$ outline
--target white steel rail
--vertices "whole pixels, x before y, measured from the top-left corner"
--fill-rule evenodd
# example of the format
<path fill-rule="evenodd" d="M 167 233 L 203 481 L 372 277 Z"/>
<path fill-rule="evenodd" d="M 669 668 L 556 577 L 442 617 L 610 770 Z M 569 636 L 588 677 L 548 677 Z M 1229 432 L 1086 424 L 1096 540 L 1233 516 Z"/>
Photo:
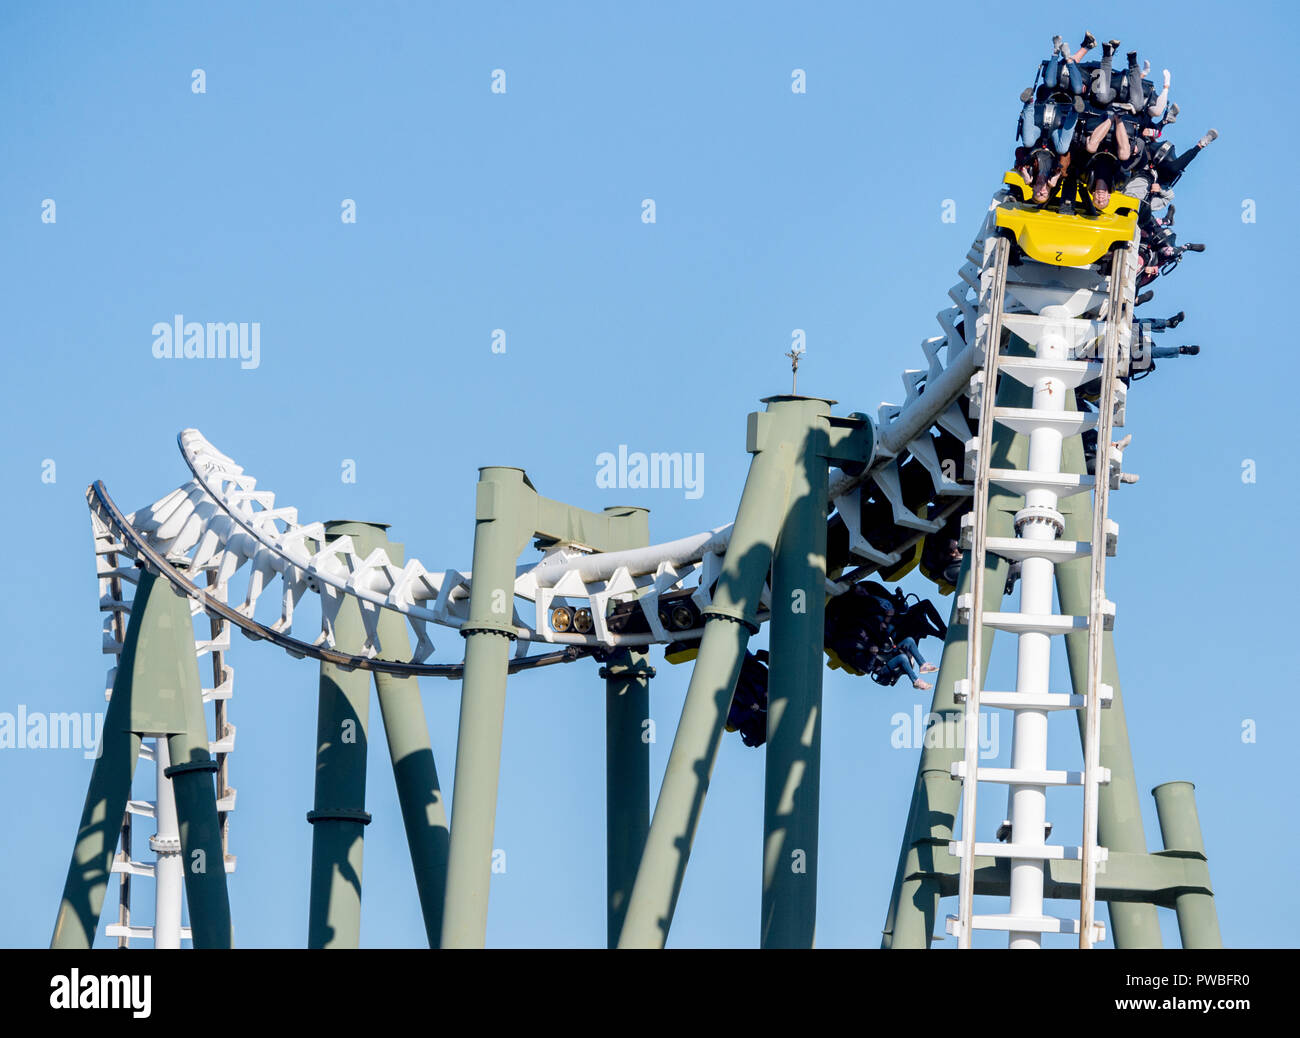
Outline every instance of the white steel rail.
<path fill-rule="evenodd" d="M 988 241 L 984 294 L 980 314 L 984 369 L 979 425 L 979 458 L 973 494 L 973 544 L 970 556 L 971 590 L 974 606 L 970 613 L 967 641 L 967 690 L 964 719 L 964 760 L 962 814 L 962 853 L 959 869 L 959 948 L 971 947 L 973 911 L 977 790 L 979 751 L 978 728 L 982 679 L 983 609 L 987 552 L 987 532 L 994 409 L 1002 334 L 1002 318 L 1010 243 L 999 236 Z"/>
<path fill-rule="evenodd" d="M 1081 854 L 1079 948 L 1093 948 L 1098 856 L 1098 804 L 1100 792 L 1100 720 L 1105 617 L 1106 608 L 1105 579 L 1112 442 L 1120 362 L 1121 345 L 1127 346 L 1131 327 L 1133 283 L 1130 274 L 1132 250 L 1129 246 L 1113 251 L 1106 331 L 1104 335 L 1094 482 L 1087 681 L 1083 746 L 1084 768 L 1084 798 Z M 1123 349 L 1123 368 L 1127 371 L 1129 350 Z"/>

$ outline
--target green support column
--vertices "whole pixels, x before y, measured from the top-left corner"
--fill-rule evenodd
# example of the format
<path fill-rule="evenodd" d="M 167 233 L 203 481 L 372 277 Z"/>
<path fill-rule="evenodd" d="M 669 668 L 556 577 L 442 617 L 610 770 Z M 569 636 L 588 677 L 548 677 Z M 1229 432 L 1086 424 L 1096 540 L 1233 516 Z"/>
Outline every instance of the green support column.
<path fill-rule="evenodd" d="M 94 764 L 51 942 L 51 948 L 86 949 L 92 947 L 111 871 L 111 867 L 142 740 L 125 723 L 129 708 L 129 679 L 124 679 L 124 670 L 120 669 L 103 723 L 99 755 Z M 117 691 L 126 688 L 120 698 Z"/>
<path fill-rule="evenodd" d="M 314 808 L 306 817 L 313 826 L 308 948 L 356 948 L 359 944 L 364 828 L 371 820 L 365 806 L 370 680 L 366 670 L 348 670 L 324 661 L 320 665 Z M 360 652 L 366 638 L 357 601 L 349 596 L 343 602 L 334 623 L 335 646 L 344 651 Z M 336 521 L 325 524 L 327 541 L 346 535 L 362 536 L 370 532 L 369 524 Z"/>
<path fill-rule="evenodd" d="M 750 414 L 746 448 L 754 454 L 711 607 L 706 610 L 704 631 L 633 890 L 618 947 L 664 947 L 749 637 L 756 631 L 760 596 L 769 572 L 773 552 L 785 515 L 795 461 L 794 444 L 802 438 L 799 413 L 774 402 L 765 413 Z"/>
<path fill-rule="evenodd" d="M 92 947 L 96 932 L 141 743 L 140 735 L 130 730 L 132 676 L 130 667 L 120 665 L 103 723 L 99 757 L 95 760 L 51 942 L 51 948 L 86 949 Z M 132 647 L 137 636 L 137 620 L 133 615 L 127 637 Z"/>
<path fill-rule="evenodd" d="M 521 469 L 506 467 L 482 467 L 477 492 L 469 619 L 460 631 L 465 639 L 465 659 L 459 720 L 452 821 L 441 945 L 445 948 L 481 947 L 485 944 L 488 901 L 510 647 L 514 639 L 513 609 L 515 568 L 518 557 L 536 527 L 536 495 Z"/>
<path fill-rule="evenodd" d="M 825 621 L 828 467 L 825 425 L 831 402 L 812 399 L 781 402 L 803 429 L 797 444 L 788 508 L 773 560 L 764 817 L 763 874 L 760 943 L 763 948 L 812 948 L 815 938 L 820 781 L 823 651 Z"/>
<path fill-rule="evenodd" d="M 445 805 L 429 735 L 429 729 L 417 678 L 374 672 L 379 708 L 386 736 L 429 947 L 440 947 L 449 841 Z M 383 609 L 377 625 L 382 657 L 401 660 L 410 659 L 410 636 L 406 620 L 397 612 Z M 386 540 L 382 527 L 376 526 L 373 540 L 360 538 L 363 556 L 381 545 L 395 565 L 405 564 L 404 545 Z"/>
<path fill-rule="evenodd" d="M 1158 786 L 1151 792 L 1156 800 L 1157 814 L 1166 856 L 1178 856 L 1206 861 L 1205 849 L 1195 800 L 1193 783 L 1175 780 Z M 1186 949 L 1215 949 L 1223 947 L 1213 894 L 1192 891 L 1176 894 L 1175 905 L 1182 945 Z"/>
<path fill-rule="evenodd" d="M 56 948 L 90 948 L 93 943 L 143 733 L 167 735 L 169 749 L 178 766 L 172 769 L 186 870 L 184 883 L 190 905 L 195 947 L 229 947 L 231 942 L 229 904 L 211 779 L 200 781 L 210 768 L 207 751 L 193 630 L 188 602 L 151 573 L 141 573 L 112 694 L 104 720 L 101 753 L 94 764 L 76 842 L 51 943 Z"/>
<path fill-rule="evenodd" d="M 431 948 L 440 947 L 449 849 L 449 831 L 444 802 L 417 679 L 376 672 L 375 677 L 379 705 L 391 758 L 427 938 Z M 390 644 L 399 636 L 406 640 L 405 624 L 397 614 L 386 610 L 379 627 L 381 644 Z"/>
<path fill-rule="evenodd" d="M 953 699 L 954 682 L 967 677 L 967 625 L 956 623 L 956 598 L 971 591 L 969 551 L 963 563 L 947 636 L 935 681 L 931 712 L 939 718 L 933 743 L 922 748 L 903 842 L 882 937 L 882 948 L 929 948 L 936 929 L 941 894 L 940 883 L 930 864 L 940 856 L 949 857 L 948 843 L 953 838 L 961 796 L 961 783 L 950 775 L 952 763 L 963 759 L 964 707 Z M 993 431 L 994 467 L 1023 468 L 1027 462 L 1028 438 L 999 425 Z M 1023 506 L 1023 497 L 997 492 L 990 494 L 987 535 L 1014 537 L 1013 514 Z M 996 612 L 1001 606 L 1009 562 L 990 553 L 986 560 L 983 610 Z M 1004 379 L 997 390 L 997 406 L 1028 407 L 1033 392 L 1014 380 Z M 981 674 L 986 677 L 995 631 L 987 627 L 982 642 Z M 916 847 L 926 875 L 907 875 L 907 860 L 912 847 Z M 1021 342 L 1016 354 L 1030 354 Z M 988 711 L 991 717 L 1004 718 L 1000 711 Z"/>
<path fill-rule="evenodd" d="M 1098 844 L 1116 852 L 1146 853 L 1146 843 L 1112 632 L 1103 633 L 1102 682 L 1111 686 L 1114 694 L 1110 707 L 1100 711 L 1100 764 L 1110 770 L 1111 780 L 1098 788 Z M 1162 947 L 1157 910 L 1154 904 L 1112 901 L 1108 903 L 1111 937 L 1117 949 Z M 1091 562 L 1086 557 L 1056 566 L 1056 581 L 1061 613 L 1087 616 L 1091 606 Z M 1093 520 L 1091 498 L 1087 493 L 1062 498 L 1057 506 L 1066 523 L 1061 539 L 1089 542 L 1092 537 Z M 1088 638 L 1086 631 L 1064 636 L 1072 686 L 1076 694 L 1087 694 Z M 1081 439 L 1068 436 L 1062 447 L 1062 472 L 1086 473 Z M 1084 736 L 1085 712 L 1076 711 L 1081 740 Z"/>
<path fill-rule="evenodd" d="M 613 652 L 599 672 L 606 682 L 606 826 L 607 848 L 607 947 L 614 948 L 617 944 L 650 823 L 650 755 L 645 723 L 649 716 L 649 683 L 655 672 L 644 652 L 624 649 Z"/>
<path fill-rule="evenodd" d="M 648 512 L 639 508 L 609 508 L 603 515 L 578 509 L 539 496 L 522 469 L 496 466 L 481 468 L 476 493 L 476 522 L 468 619 L 460 630 L 466 641 L 441 947 L 482 947 L 485 942 L 510 643 L 515 639 L 514 592 L 515 568 L 520 553 L 536 533 L 539 545 L 576 544 L 598 551 L 616 551 L 648 543 Z"/>
<path fill-rule="evenodd" d="M 218 765 L 208 750 L 208 732 L 196 667 L 193 690 L 183 697 L 186 726 L 183 732 L 169 734 L 167 741 L 171 764 L 164 773 L 172 781 L 177 815 L 185 891 L 194 949 L 232 947 L 232 925 L 214 780 Z M 171 595 L 179 605 L 185 624 L 190 622 L 188 603 L 177 595 Z"/>
<path fill-rule="evenodd" d="M 885 948 L 927 949 L 936 930 L 941 893 L 939 880 L 934 875 L 912 876 L 905 874 L 909 851 L 916 846 L 923 867 L 930 873 L 935 859 L 949 857 L 948 843 L 953 839 L 961 795 L 961 784 L 951 776 L 951 765 L 964 757 L 964 707 L 953 699 L 954 683 L 967 677 L 967 625 L 957 623 L 956 597 L 971 591 L 969 553 L 962 568 L 948 623 L 948 631 L 935 680 L 931 711 L 937 717 L 935 738 L 921 749 L 904 842 L 901 848 L 881 945 Z M 990 554 L 986 565 L 984 609 L 991 612 L 1000 608 L 1008 567 L 1006 560 Z M 989 536 L 1012 536 L 1014 532 L 1009 511 L 989 510 Z M 985 630 L 982 648 L 982 676 L 987 674 L 995 631 Z"/>

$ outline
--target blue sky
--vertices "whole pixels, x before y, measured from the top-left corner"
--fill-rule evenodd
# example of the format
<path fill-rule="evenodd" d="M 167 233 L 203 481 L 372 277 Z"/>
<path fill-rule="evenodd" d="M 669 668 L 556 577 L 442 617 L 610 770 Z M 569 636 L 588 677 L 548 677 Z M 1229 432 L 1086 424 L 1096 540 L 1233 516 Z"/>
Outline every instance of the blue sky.
<path fill-rule="evenodd" d="M 1112 499 L 1123 537 L 1107 578 L 1150 848 L 1160 847 L 1150 787 L 1173 778 L 1194 780 L 1226 944 L 1287 945 L 1300 924 L 1296 893 L 1260 880 L 1261 840 L 1277 861 L 1300 850 L 1278 811 L 1294 740 L 1286 524 L 1298 501 L 1291 421 L 1297 362 L 1285 329 L 1295 219 L 1283 186 L 1297 147 L 1278 122 L 1298 16 L 1286 4 L 1145 6 L 1109 23 L 1046 20 L 1020 5 L 581 4 L 127 4 L 8 4 L 1 15 L 0 108 L 10 146 L 0 167 L 0 283 L 6 323 L 2 469 L 10 522 L 0 619 L 9 637 L 0 710 L 102 710 L 103 659 L 84 487 L 99 477 L 128 510 L 162 497 L 186 476 L 173 437 L 193 425 L 308 519 L 379 519 L 430 568 L 470 565 L 477 466 L 522 465 L 543 494 L 593 509 L 629 502 L 649 507 L 655 541 L 729 522 L 745 477 L 744 418 L 762 397 L 787 390 L 791 330 L 808 335 L 799 389 L 865 412 L 901 398 L 900 372 L 914 366 L 1012 149 L 1018 98 L 1054 34 L 1119 36 L 1173 74 L 1180 148 L 1214 125 L 1222 135 L 1177 186 L 1180 237 L 1209 243 L 1164 283 L 1144 314 L 1189 313 L 1163 343 L 1200 342 L 1200 358 L 1166 363 L 1130 396 L 1127 463 L 1143 480 Z M 591 663 L 512 680 L 495 842 L 509 862 L 492 886 L 488 944 L 590 946 L 604 943 L 603 688 Z M 236 669 L 232 899 L 239 945 L 302 946 L 306 937 L 316 667 L 239 639 L 230 659 Z M 877 945 L 919 751 L 891 747 L 892 717 L 925 697 L 826 673 L 818 944 Z M 0 944 L 47 943 L 90 767 L 78 751 L 0 750 L 3 913 Z M 763 755 L 725 739 L 670 938 L 674 946 L 758 944 Z M 424 939 L 377 713 L 367 807 L 362 944 L 418 946 Z M 260 322 L 261 364 L 154 359 L 151 328 L 178 313 L 190 320 Z M 596 455 L 619 448 L 703 453 L 704 494 L 598 488 Z M 653 781 L 657 788 L 690 672 L 655 655 Z M 429 680 L 423 690 L 444 789 L 454 773 L 457 685 Z M 1074 727 L 1062 718 L 1052 742 L 1058 768 L 1079 756 Z M 444 630 L 437 658 L 456 659 L 461 639 Z M 1068 799 L 1050 812 L 1066 833 L 1076 812 Z M 807 94 L 790 92 L 792 70 L 806 70 Z M 356 200 L 357 223 L 340 222 L 342 200 Z M 505 70 L 506 94 L 491 92 L 492 70 Z M 41 222 L 43 199 L 56 201 L 56 223 Z M 641 222 L 644 198 L 655 199 L 656 223 Z M 1254 199 L 1258 222 L 1242 223 L 1243 200 Z M 491 351 L 493 329 L 506 330 L 506 352 Z"/>

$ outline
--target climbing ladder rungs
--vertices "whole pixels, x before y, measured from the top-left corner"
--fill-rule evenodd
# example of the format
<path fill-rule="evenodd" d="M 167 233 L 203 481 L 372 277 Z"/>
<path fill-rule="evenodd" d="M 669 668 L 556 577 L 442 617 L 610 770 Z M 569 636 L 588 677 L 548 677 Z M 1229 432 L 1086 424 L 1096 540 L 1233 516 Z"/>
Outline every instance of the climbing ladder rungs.
<path fill-rule="evenodd" d="M 1062 317 L 1044 317 L 1034 314 L 1004 313 L 1003 326 L 1033 346 L 1037 345 L 1044 333 L 1054 330 L 1066 338 L 1071 349 L 1076 349 L 1094 341 L 1102 336 L 1105 321 Z"/>
<path fill-rule="evenodd" d="M 130 939 L 138 939 L 153 940 L 153 927 L 149 925 L 126 925 L 114 923 L 106 926 L 105 931 L 106 937 L 126 937 Z M 192 932 L 190 927 L 182 926 L 180 930 L 180 937 L 182 941 L 192 940 Z"/>
<path fill-rule="evenodd" d="M 1047 845 L 1031 845 L 991 842 L 975 842 L 974 851 L 976 856 L 1024 860 L 1081 860 L 1083 847 L 1075 846 Z M 963 850 L 963 842 L 954 840 L 949 843 L 950 855 L 960 857 Z M 1098 862 L 1107 860 L 1107 849 L 1102 846 L 1096 849 Z"/>
<path fill-rule="evenodd" d="M 1051 635 L 1061 635 L 1088 630 L 1089 619 L 1085 616 L 1050 614 L 1028 614 L 1016 612 L 985 612 L 982 617 L 983 623 L 988 627 L 1014 634 L 1039 633 Z M 1112 630 L 1114 619 L 1114 603 L 1107 602 L 1103 607 L 1103 630 Z"/>
<path fill-rule="evenodd" d="M 1099 378 L 1102 374 L 1102 363 L 1098 361 L 1066 360 L 1054 360 L 1015 356 L 1000 356 L 998 365 L 1001 372 L 1032 388 L 1037 381 L 1047 378 L 1056 379 L 1064 383 L 1067 389 L 1073 389 Z"/>
<path fill-rule="evenodd" d="M 112 873 L 123 873 L 135 876 L 154 878 L 155 868 L 153 863 L 137 861 L 128 858 L 120 850 L 114 857 L 111 869 Z"/>
<path fill-rule="evenodd" d="M 216 741 L 209 741 L 208 746 L 209 752 L 215 754 L 220 753 L 227 754 L 233 752 L 236 732 L 236 726 L 227 723 L 225 730 L 221 739 Z"/>
<path fill-rule="evenodd" d="M 995 406 L 992 413 L 995 420 L 1014 431 L 1027 434 L 1041 428 L 1053 428 L 1063 436 L 1077 435 L 1096 427 L 1098 415 L 1094 412 L 1078 411 L 1047 412 L 1031 408 Z"/>
<path fill-rule="evenodd" d="M 1079 923 L 1077 919 L 1048 916 L 1016 916 L 1007 915 L 972 915 L 972 930 L 1075 934 L 1079 933 Z M 947 919 L 949 935 L 960 936 L 960 924 L 956 917 L 950 915 Z M 1104 924 L 1094 922 L 1094 941 L 1102 941 L 1106 938 Z"/>
<path fill-rule="evenodd" d="M 202 702 L 207 703 L 216 700 L 229 700 L 233 694 L 233 676 L 229 676 L 214 688 L 202 688 L 201 693 Z"/>
<path fill-rule="evenodd" d="M 1065 693 L 1035 693 L 1008 691 L 980 691 L 980 707 L 1015 709 L 1060 710 L 1086 708 L 1086 696 Z M 965 702 L 969 695 L 969 680 L 961 679 L 955 683 L 953 696 L 956 702 Z M 1100 704 L 1107 708 L 1113 700 L 1113 689 L 1107 685 L 1101 685 L 1099 692 Z"/>
<path fill-rule="evenodd" d="M 1016 634 L 1032 633 L 1067 634 L 1088 629 L 1089 617 L 1054 614 L 1028 614 L 1016 612 L 996 612 L 988 611 L 983 613 L 981 618 L 984 625 Z M 957 605 L 957 618 L 959 623 L 970 624 L 973 604 L 972 594 L 959 595 Z M 1112 630 L 1115 616 L 1115 604 L 1106 600 L 1102 606 L 1103 630 Z"/>
<path fill-rule="evenodd" d="M 1024 471 L 1005 469 L 989 469 L 989 482 L 1022 495 L 1033 490 L 1051 490 L 1061 498 L 1092 490 L 1095 481 L 1094 477 L 1070 473 L 1060 473 Z"/>
<path fill-rule="evenodd" d="M 1057 563 L 1091 556 L 1091 542 L 1083 541 L 1051 540 L 1033 540 L 1025 537 L 986 537 L 986 546 L 988 551 L 1010 560 L 1023 560 L 1029 558 L 1045 558 Z M 1114 521 L 1108 521 L 1106 552 L 1108 556 L 1114 556 L 1117 550 L 1118 526 Z M 963 544 L 969 551 L 970 544 Z"/>
<path fill-rule="evenodd" d="M 989 782 L 1005 784 L 1036 786 L 1082 786 L 1084 779 L 1084 771 L 1052 770 L 1035 770 L 1011 768 L 981 767 L 977 769 L 977 782 Z M 967 769 L 964 761 L 954 761 L 951 766 L 951 774 L 956 778 L 965 778 Z M 1104 784 L 1110 781 L 1110 770 L 1100 766 L 1097 770 L 1099 782 Z"/>

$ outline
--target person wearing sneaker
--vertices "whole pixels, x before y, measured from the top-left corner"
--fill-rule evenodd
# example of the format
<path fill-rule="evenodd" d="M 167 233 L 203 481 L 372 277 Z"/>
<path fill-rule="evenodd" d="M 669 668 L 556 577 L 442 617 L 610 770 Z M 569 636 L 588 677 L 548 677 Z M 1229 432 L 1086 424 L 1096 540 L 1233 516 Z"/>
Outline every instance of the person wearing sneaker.
<path fill-rule="evenodd" d="M 1146 95 L 1143 71 L 1138 67 L 1136 50 L 1127 53 L 1128 67 L 1120 77 L 1118 95 L 1120 99 L 1113 102 L 1114 107 L 1137 114 L 1144 113 L 1149 104 L 1154 100 Z"/>
<path fill-rule="evenodd" d="M 1113 58 L 1122 42 L 1112 39 L 1103 45 L 1103 57 L 1099 67 L 1093 71 L 1091 79 L 1091 94 L 1093 102 L 1100 107 L 1110 106 L 1118 102 L 1126 106 L 1133 113 L 1144 111 L 1146 104 L 1143 89 L 1142 74 L 1137 62 L 1137 51 L 1128 52 L 1128 72 L 1117 83 L 1112 71 Z"/>
<path fill-rule="evenodd" d="M 1165 113 L 1171 81 L 1171 72 L 1167 69 L 1163 69 L 1163 85 L 1161 91 L 1152 98 L 1148 99 L 1148 104 L 1145 110 L 1145 115 L 1156 125 L 1162 123 Z"/>
<path fill-rule="evenodd" d="M 1095 37 L 1090 32 L 1085 34 L 1084 41 L 1075 52 L 1071 53 L 1061 37 L 1056 35 L 1053 39 L 1051 56 L 1039 67 L 1043 83 L 1038 89 L 1038 100 L 1042 100 L 1045 94 L 1059 90 L 1068 90 L 1071 95 L 1078 97 L 1084 92 L 1085 83 L 1078 64 L 1096 44 Z M 1037 95 L 1033 86 L 1021 92 L 1021 101 L 1027 104 Z M 1066 78 L 1062 81 L 1061 66 L 1064 62 L 1066 69 Z M 1083 110 L 1081 101 L 1077 110 Z"/>
<path fill-rule="evenodd" d="M 868 647 L 869 658 L 868 671 L 874 679 L 883 684 L 892 684 L 898 674 L 906 674 L 914 688 L 921 691 L 929 691 L 933 686 L 918 676 L 916 665 L 919 664 L 921 673 L 929 673 L 938 670 L 934 665 L 926 663 L 921 659 L 914 639 L 908 638 L 898 643 L 889 642 L 884 647 L 873 644 Z"/>
<path fill-rule="evenodd" d="M 1167 319 L 1149 318 L 1134 322 L 1134 335 L 1140 334 L 1140 329 L 1145 328 L 1149 331 L 1155 333 L 1162 332 L 1168 329 L 1175 328 L 1185 319 L 1185 313 L 1181 311 Z"/>
<path fill-rule="evenodd" d="M 1159 181 L 1164 188 L 1172 188 L 1190 163 L 1211 143 L 1219 137 L 1217 129 L 1210 129 L 1197 143 L 1194 147 L 1185 151 L 1180 155 L 1176 153 L 1173 143 L 1166 141 L 1157 148 L 1152 158 L 1152 163 L 1158 175 Z M 1168 192 L 1168 198 L 1172 199 L 1172 192 Z"/>
<path fill-rule="evenodd" d="M 1098 125 L 1088 137 L 1085 147 L 1087 153 L 1092 156 L 1085 170 L 1086 185 L 1094 207 L 1098 211 L 1103 210 L 1108 206 L 1111 193 L 1122 176 L 1122 165 L 1132 158 L 1132 149 L 1124 123 L 1117 114 L 1112 114 Z M 1113 135 L 1113 150 L 1110 150 Z"/>

